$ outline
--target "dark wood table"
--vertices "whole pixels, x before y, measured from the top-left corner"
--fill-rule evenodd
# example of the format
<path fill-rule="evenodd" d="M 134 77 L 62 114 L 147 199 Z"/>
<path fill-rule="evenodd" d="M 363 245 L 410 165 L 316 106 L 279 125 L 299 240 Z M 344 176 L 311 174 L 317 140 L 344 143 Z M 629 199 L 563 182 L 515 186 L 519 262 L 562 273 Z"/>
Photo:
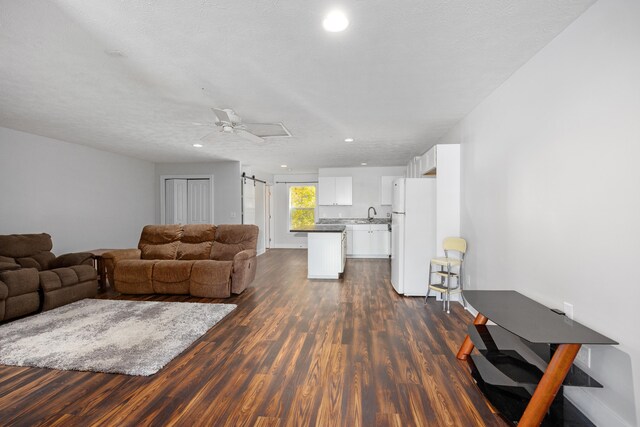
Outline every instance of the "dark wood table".
<path fill-rule="evenodd" d="M 584 415 L 563 396 L 562 386 L 603 387 L 573 363 L 582 345 L 614 345 L 618 343 L 603 335 L 515 291 L 464 291 L 463 295 L 467 301 L 478 313 L 457 355 L 458 360 L 468 360 L 474 379 L 486 397 L 505 419 L 519 426 L 560 425 L 592 425 Z M 475 346 L 481 354 L 470 355 Z M 489 319 L 497 325 L 486 325 Z"/>
<path fill-rule="evenodd" d="M 94 267 L 96 268 L 98 275 L 98 282 L 101 290 L 105 290 L 107 286 L 107 274 L 103 256 L 104 253 L 109 252 L 116 249 L 91 249 L 93 250 L 84 251 L 91 254 L 94 261 Z"/>

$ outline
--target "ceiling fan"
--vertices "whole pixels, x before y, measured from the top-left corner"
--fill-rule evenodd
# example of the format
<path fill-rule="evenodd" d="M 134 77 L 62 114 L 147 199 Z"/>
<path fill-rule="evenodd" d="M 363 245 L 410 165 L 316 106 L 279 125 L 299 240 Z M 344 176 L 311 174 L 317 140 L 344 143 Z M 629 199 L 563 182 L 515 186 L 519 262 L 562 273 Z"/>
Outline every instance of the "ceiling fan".
<path fill-rule="evenodd" d="M 291 137 L 291 133 L 286 129 L 282 123 L 243 123 L 241 118 L 231 109 L 224 109 L 212 108 L 216 118 L 215 124 L 217 127 L 217 131 L 211 133 L 200 139 L 206 140 L 220 132 L 230 134 L 234 134 L 253 142 L 260 143 L 265 142 L 265 138 L 272 137 Z"/>

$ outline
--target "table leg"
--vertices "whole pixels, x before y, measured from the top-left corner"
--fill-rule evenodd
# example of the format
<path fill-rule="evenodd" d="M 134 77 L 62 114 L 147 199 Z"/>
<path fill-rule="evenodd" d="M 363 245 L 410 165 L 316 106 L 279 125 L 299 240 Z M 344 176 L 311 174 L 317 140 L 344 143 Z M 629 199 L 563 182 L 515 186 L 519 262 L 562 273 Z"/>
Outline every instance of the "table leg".
<path fill-rule="evenodd" d="M 98 280 L 101 291 L 106 289 L 106 272 L 104 260 L 101 256 L 97 257 L 96 258 L 96 267 L 98 274 Z"/>
<path fill-rule="evenodd" d="M 546 415 L 560 387 L 572 365 L 575 358 L 581 347 L 581 344 L 561 344 L 554 353 L 542 378 L 538 384 L 518 424 L 519 427 L 539 426 Z"/>
<path fill-rule="evenodd" d="M 473 349 L 474 346 L 469 336 L 467 335 L 456 356 L 460 360 L 466 360 L 469 355 Z M 489 319 L 480 313 L 478 313 L 474 320 L 473 325 L 485 325 Z"/>

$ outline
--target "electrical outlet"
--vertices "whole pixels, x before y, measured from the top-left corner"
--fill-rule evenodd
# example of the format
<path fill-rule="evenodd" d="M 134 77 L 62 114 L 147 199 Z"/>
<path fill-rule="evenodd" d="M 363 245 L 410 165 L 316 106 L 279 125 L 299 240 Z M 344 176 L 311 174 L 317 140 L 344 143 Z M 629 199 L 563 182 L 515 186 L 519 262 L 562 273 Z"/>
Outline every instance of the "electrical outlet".
<path fill-rule="evenodd" d="M 576 361 L 580 363 L 583 367 L 590 368 L 591 368 L 591 348 L 586 346 L 582 346 L 576 357 Z"/>
<path fill-rule="evenodd" d="M 569 304 L 571 303 L 564 302 L 564 312 L 566 317 L 572 320 L 573 320 L 574 313 L 573 308 L 573 304 Z"/>

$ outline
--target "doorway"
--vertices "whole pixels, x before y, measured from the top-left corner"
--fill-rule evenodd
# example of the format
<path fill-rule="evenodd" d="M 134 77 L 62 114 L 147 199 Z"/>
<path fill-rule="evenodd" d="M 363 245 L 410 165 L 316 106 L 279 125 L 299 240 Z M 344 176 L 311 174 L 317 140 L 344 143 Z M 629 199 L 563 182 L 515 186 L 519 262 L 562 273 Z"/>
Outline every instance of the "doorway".
<path fill-rule="evenodd" d="M 270 247 L 271 235 L 271 188 L 267 183 L 261 181 L 243 177 L 242 182 L 242 224 L 254 224 L 258 226 L 259 232 L 257 243 L 257 253 L 262 254 Z"/>

